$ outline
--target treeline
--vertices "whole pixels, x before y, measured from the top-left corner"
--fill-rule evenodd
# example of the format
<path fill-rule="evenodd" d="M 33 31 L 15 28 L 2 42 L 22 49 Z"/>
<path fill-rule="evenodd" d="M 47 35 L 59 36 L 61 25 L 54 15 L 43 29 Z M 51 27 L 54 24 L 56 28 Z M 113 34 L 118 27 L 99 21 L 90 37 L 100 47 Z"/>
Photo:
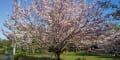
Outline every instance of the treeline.
<path fill-rule="evenodd" d="M 10 51 L 12 47 L 12 41 L 10 40 L 4 39 L 0 39 L 0 54 L 5 54 L 5 52 Z"/>

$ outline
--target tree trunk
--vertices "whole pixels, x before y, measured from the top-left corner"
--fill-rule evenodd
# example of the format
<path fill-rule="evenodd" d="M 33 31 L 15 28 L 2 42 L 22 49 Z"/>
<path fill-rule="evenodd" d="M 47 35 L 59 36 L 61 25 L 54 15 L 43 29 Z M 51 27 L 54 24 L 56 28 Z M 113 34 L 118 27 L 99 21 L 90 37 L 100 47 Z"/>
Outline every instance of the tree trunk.
<path fill-rule="evenodd" d="M 34 54 L 35 53 L 35 49 L 32 48 L 32 53 Z"/>
<path fill-rule="evenodd" d="M 56 53 L 56 58 L 57 60 L 61 60 L 60 57 L 60 53 Z"/>
<path fill-rule="evenodd" d="M 15 55 L 16 51 L 16 45 L 14 45 L 13 48 L 13 55 Z"/>

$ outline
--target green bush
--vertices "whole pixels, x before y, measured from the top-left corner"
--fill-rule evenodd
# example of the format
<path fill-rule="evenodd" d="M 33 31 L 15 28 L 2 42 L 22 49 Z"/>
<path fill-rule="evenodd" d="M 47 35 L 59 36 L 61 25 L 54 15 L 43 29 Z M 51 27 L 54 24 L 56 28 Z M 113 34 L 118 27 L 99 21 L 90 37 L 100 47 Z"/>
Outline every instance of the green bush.
<path fill-rule="evenodd" d="M 4 49 L 0 49 L 0 55 L 3 55 L 5 51 Z"/>
<path fill-rule="evenodd" d="M 16 51 L 16 54 L 14 56 L 14 60 L 18 60 L 19 57 L 25 57 L 26 55 L 26 53 L 19 50 L 20 51 Z"/>

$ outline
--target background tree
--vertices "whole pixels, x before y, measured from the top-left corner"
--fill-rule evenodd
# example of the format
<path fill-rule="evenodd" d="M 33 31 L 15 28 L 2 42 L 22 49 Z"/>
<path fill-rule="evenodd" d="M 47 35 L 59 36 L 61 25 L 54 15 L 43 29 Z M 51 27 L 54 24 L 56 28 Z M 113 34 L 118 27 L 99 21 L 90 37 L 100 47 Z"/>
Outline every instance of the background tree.
<path fill-rule="evenodd" d="M 11 51 L 11 45 L 12 41 L 11 40 L 1 39 L 0 40 L 0 54 L 3 54 L 8 51 Z"/>
<path fill-rule="evenodd" d="M 110 12 L 104 15 L 106 16 L 110 19 L 108 20 L 111 20 L 112 25 L 112 29 L 109 31 L 107 31 L 107 36 L 105 37 L 105 41 L 107 38 L 107 42 L 105 42 L 106 48 L 108 49 L 105 49 L 109 52 L 110 52 L 117 56 L 120 52 L 118 51 L 120 50 L 119 47 L 120 49 L 119 42 L 119 34 L 120 28 L 119 24 L 120 16 L 120 5 L 119 7 L 120 1 L 119 0 L 115 0 L 118 2 L 114 3 L 113 4 L 113 0 L 107 0 L 103 1 L 99 1 L 99 3 L 98 3 L 103 9 L 103 11 L 107 10 L 108 12 L 108 10 L 112 12 Z M 110 50 L 111 51 L 109 51 L 109 50 Z M 103 12 L 103 13 L 104 13 L 104 12 Z"/>
<path fill-rule="evenodd" d="M 3 30 L 4 34 L 7 38 L 12 40 L 13 42 L 13 47 L 21 47 L 27 51 L 28 51 L 29 46 L 32 45 L 33 41 L 34 42 L 39 45 L 35 40 L 41 39 L 42 32 L 44 32 L 41 30 L 45 30 L 43 28 L 42 20 L 41 18 L 36 16 L 33 11 L 31 7 L 26 5 L 26 3 L 26 2 L 22 4 L 25 4 L 25 5 L 22 6 L 24 6 L 23 8 L 18 0 L 14 0 L 13 11 L 12 15 L 9 15 L 10 18 L 6 20 L 4 26 L 5 24 L 5 28 L 6 27 L 10 30 Z M 16 45 L 18 46 L 15 46 Z"/>
<path fill-rule="evenodd" d="M 105 49 L 106 53 L 110 53 L 114 55 L 114 56 L 118 56 L 120 52 L 119 49 L 120 51 L 120 43 L 119 45 L 120 42 L 119 37 L 120 33 L 120 29 L 119 25 L 115 24 L 117 25 L 113 25 L 112 29 L 108 31 L 107 32 L 105 36 L 104 43 L 103 42 L 104 51 Z"/>

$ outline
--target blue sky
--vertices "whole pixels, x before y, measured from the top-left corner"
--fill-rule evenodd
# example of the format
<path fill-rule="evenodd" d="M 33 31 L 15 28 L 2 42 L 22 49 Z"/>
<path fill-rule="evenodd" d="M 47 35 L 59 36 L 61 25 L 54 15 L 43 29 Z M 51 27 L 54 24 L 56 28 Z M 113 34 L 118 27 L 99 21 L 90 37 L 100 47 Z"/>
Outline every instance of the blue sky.
<path fill-rule="evenodd" d="M 7 15 L 12 13 L 12 10 L 13 0 L 0 0 L 0 38 L 5 39 L 7 38 L 3 35 L 3 34 L 1 30 L 3 28 L 4 28 L 3 24 L 6 19 L 8 19 L 8 16 Z M 116 3 L 120 0 L 112 0 L 113 3 Z M 30 2 L 32 0 L 28 0 L 30 4 Z M 92 1 L 90 0 L 85 0 L 88 1 Z M 23 0 L 19 0 L 22 1 L 23 3 Z M 109 12 L 110 12 L 110 11 L 109 10 Z"/>
<path fill-rule="evenodd" d="M 8 16 L 7 15 L 12 13 L 12 6 L 13 0 L 1 0 L 0 3 L 0 38 L 5 39 L 5 37 L 2 33 L 1 29 L 3 28 L 3 24 L 4 20 L 8 18 Z"/>
<path fill-rule="evenodd" d="M 1 30 L 2 28 L 5 29 L 5 27 L 3 25 L 4 21 L 9 18 L 8 15 L 11 14 L 12 14 L 12 10 L 13 6 L 12 8 L 13 4 L 13 1 L 15 0 L 0 0 L 0 38 L 5 39 L 7 38 L 3 35 L 3 34 Z M 24 0 L 20 0 L 21 2 L 22 4 Z M 27 0 L 29 1 L 28 3 L 29 5 L 31 0 Z"/>

